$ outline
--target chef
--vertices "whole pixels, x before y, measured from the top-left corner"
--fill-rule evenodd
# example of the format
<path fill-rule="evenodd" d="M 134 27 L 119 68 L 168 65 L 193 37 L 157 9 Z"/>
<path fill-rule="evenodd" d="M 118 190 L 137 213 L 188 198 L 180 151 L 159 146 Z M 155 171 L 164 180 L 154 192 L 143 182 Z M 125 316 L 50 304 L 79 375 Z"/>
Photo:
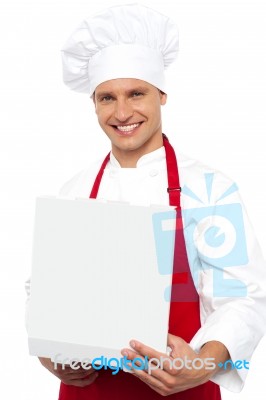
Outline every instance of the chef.
<path fill-rule="evenodd" d="M 155 400 L 167 395 L 170 399 L 220 400 L 220 385 L 234 392 L 240 391 L 244 384 L 252 354 L 265 331 L 265 295 L 262 288 L 266 269 L 261 253 L 241 201 L 236 185 L 221 173 L 178 153 L 172 146 L 169 138 L 162 131 L 161 108 L 168 101 L 164 70 L 175 60 L 178 49 L 178 33 L 175 23 L 167 17 L 149 8 L 134 4 L 109 8 L 84 21 L 68 39 L 62 50 L 64 81 L 71 89 L 88 94 L 92 99 L 100 126 L 110 141 L 111 151 L 104 159 L 78 174 L 64 185 L 60 192 L 60 196 L 100 198 L 143 205 L 158 204 L 175 206 L 177 223 L 170 311 L 168 343 L 169 353 L 162 355 L 172 360 L 178 358 L 193 360 L 211 358 L 215 360 L 215 368 L 211 370 L 204 368 L 191 368 L 171 369 L 167 363 L 149 373 L 145 370 L 133 369 L 131 374 L 121 371 L 113 376 L 109 370 L 89 370 L 54 369 L 51 360 L 40 358 L 41 363 L 61 380 L 59 400 L 150 399 Z M 162 354 L 145 343 L 141 343 L 133 337 L 127 348 L 121 349 L 121 354 L 131 360 L 137 357 L 159 358 Z M 220 225 L 224 230 L 224 237 L 215 234 L 215 229 Z M 223 368 L 230 360 L 230 368 Z"/>

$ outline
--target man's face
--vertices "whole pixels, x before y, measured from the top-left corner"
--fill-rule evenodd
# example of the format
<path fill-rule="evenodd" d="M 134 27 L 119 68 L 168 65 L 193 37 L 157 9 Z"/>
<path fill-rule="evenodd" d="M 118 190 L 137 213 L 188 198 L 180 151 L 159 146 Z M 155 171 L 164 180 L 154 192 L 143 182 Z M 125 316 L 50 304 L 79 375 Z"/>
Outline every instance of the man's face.
<path fill-rule="evenodd" d="M 112 145 L 112 151 L 119 162 L 130 158 L 137 161 L 139 157 L 152 151 L 162 146 L 161 105 L 166 104 L 166 94 L 162 93 L 152 85 L 142 80 L 121 78 L 107 81 L 99 85 L 95 90 L 94 99 L 96 113 L 98 118 L 99 124 L 111 141 Z"/>

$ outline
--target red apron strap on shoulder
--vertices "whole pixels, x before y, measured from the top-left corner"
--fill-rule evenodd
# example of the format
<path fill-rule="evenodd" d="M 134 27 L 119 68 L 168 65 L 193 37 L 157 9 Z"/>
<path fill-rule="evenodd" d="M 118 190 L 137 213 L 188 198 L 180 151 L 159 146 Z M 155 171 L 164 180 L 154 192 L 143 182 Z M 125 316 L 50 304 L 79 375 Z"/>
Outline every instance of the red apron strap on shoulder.
<path fill-rule="evenodd" d="M 108 153 L 108 154 L 104 160 L 99 171 L 97 175 L 93 186 L 89 197 L 92 198 L 96 199 L 97 197 L 98 192 L 103 174 L 106 167 L 110 159 L 110 153 Z"/>
<path fill-rule="evenodd" d="M 177 163 L 176 156 L 174 150 L 165 134 L 163 134 L 163 141 L 165 149 L 166 154 L 166 158 L 168 177 L 168 186 L 167 191 L 169 195 L 169 205 L 175 206 L 179 211 L 181 209 L 180 202 L 180 197 L 181 189 L 179 180 L 179 176 Z"/>

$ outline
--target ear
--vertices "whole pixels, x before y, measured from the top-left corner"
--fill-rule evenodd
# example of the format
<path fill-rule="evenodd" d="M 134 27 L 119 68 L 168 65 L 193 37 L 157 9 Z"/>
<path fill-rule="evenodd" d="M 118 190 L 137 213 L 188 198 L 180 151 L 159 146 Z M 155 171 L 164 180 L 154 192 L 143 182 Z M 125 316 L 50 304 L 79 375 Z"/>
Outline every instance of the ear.
<path fill-rule="evenodd" d="M 91 98 L 93 101 L 95 109 L 95 113 L 96 111 L 96 103 L 95 96 L 95 92 L 94 92 L 91 97 Z"/>
<path fill-rule="evenodd" d="M 94 93 L 91 97 L 92 100 L 94 105 L 94 111 L 97 116 L 97 102 L 95 96 L 95 95 Z"/>
<path fill-rule="evenodd" d="M 160 101 L 161 105 L 165 105 L 167 101 L 167 94 L 161 91 L 159 92 L 160 96 Z"/>

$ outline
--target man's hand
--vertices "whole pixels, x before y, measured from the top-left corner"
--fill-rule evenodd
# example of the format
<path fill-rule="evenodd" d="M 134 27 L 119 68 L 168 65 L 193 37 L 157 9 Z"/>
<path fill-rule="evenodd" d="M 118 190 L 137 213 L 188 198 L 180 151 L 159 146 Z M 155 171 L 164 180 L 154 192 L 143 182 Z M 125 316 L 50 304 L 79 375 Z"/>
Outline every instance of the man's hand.
<path fill-rule="evenodd" d="M 132 360 L 139 357 L 143 359 L 146 355 L 149 360 L 154 358 L 160 361 L 161 356 L 164 360 L 162 367 L 155 368 L 156 362 L 149 361 L 151 367 L 150 371 L 144 370 L 132 369 L 134 375 L 140 379 L 154 390 L 163 396 L 174 394 L 200 385 L 208 381 L 215 373 L 220 368 L 216 366 L 219 362 L 223 362 L 230 358 L 229 354 L 226 348 L 222 343 L 213 341 L 205 344 L 198 355 L 182 338 L 169 334 L 168 333 L 168 345 L 172 350 L 169 356 L 159 352 L 135 340 L 130 342 L 131 347 L 135 350 L 129 349 L 124 349 L 121 351 L 122 355 L 127 357 L 127 359 Z M 190 360 L 187 364 L 190 368 L 184 367 L 180 369 L 180 362 L 176 362 L 177 368 L 173 368 L 173 360 L 178 358 L 184 360 Z M 207 358 L 213 358 L 213 363 L 215 363 L 215 368 L 210 369 L 206 369 L 204 360 Z M 194 359 L 196 368 L 191 367 Z M 203 368 L 197 368 L 202 364 Z"/>
<path fill-rule="evenodd" d="M 93 383 L 99 374 L 92 367 L 85 371 L 80 365 L 80 368 L 76 370 L 73 369 L 69 366 L 65 365 L 63 369 L 61 364 L 57 364 L 55 369 L 53 362 L 48 358 L 39 357 L 41 364 L 62 381 L 65 385 L 71 385 L 80 387 L 84 387 Z"/>

